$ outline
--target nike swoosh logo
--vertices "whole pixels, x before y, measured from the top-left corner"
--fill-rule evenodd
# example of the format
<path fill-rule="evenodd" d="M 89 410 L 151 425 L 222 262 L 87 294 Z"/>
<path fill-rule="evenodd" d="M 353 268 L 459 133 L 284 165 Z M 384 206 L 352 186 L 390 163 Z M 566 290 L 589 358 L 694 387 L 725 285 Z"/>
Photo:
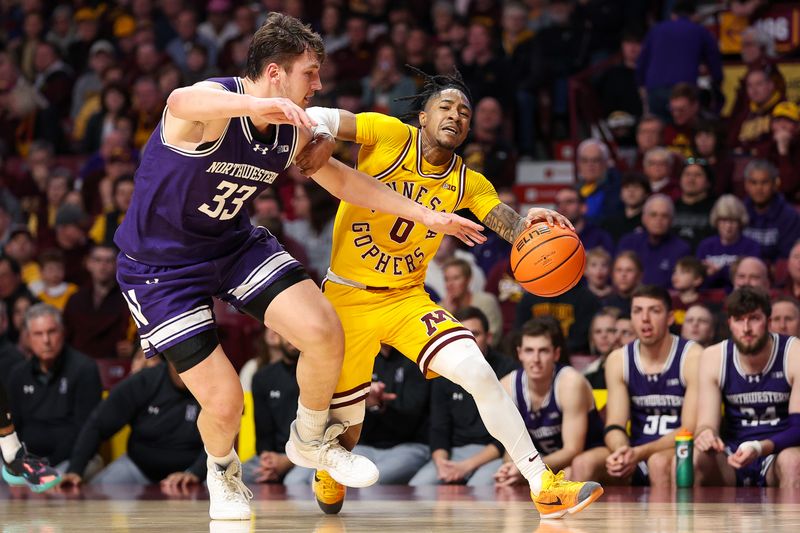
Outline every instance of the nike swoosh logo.
<path fill-rule="evenodd" d="M 551 506 L 562 505 L 562 501 L 561 501 L 560 497 L 557 497 L 555 501 L 549 502 L 536 502 L 542 505 L 546 505 Z"/>
<path fill-rule="evenodd" d="M 401 165 L 401 168 L 406 171 L 409 172 L 414 172 L 411 169 L 406 167 L 406 165 Z"/>
<path fill-rule="evenodd" d="M 529 457 L 528 460 L 529 462 L 533 462 L 538 456 L 539 458 L 539 454 L 538 453 L 533 456 Z"/>

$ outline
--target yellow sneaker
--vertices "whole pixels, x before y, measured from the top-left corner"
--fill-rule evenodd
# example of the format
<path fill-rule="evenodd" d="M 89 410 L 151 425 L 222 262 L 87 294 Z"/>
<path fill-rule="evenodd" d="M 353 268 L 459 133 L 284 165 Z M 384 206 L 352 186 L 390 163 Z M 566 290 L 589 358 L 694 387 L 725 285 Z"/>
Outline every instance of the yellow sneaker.
<path fill-rule="evenodd" d="M 579 512 L 588 506 L 602 495 L 604 491 L 600 484 L 593 482 L 575 482 L 564 479 L 564 471 L 554 474 L 549 468 L 542 476 L 542 488 L 538 496 L 530 495 L 542 518 L 559 518 L 568 513 L 573 514 Z"/>
<path fill-rule="evenodd" d="M 335 514 L 339 513 L 343 505 L 346 493 L 346 487 L 336 481 L 325 471 L 318 470 L 315 473 L 312 484 L 313 491 L 317 502 L 321 510 L 327 514 Z"/>

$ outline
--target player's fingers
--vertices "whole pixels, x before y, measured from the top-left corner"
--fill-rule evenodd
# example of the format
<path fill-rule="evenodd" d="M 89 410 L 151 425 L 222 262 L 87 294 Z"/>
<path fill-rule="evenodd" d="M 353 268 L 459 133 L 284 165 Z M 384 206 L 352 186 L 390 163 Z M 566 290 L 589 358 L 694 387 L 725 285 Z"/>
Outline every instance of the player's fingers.
<path fill-rule="evenodd" d="M 552 226 L 555 225 L 553 216 L 548 212 L 545 217 L 548 224 L 548 225 Z"/>
<path fill-rule="evenodd" d="M 487 237 L 482 233 L 483 227 L 476 224 L 471 223 L 466 225 L 464 229 L 465 233 L 478 243 L 482 243 L 486 241 Z"/>
<path fill-rule="evenodd" d="M 301 109 L 300 112 L 300 116 L 301 116 L 303 120 L 303 124 L 310 129 L 315 127 L 316 125 L 317 127 L 317 122 L 315 121 L 310 117 L 308 115 L 305 111 Z"/>

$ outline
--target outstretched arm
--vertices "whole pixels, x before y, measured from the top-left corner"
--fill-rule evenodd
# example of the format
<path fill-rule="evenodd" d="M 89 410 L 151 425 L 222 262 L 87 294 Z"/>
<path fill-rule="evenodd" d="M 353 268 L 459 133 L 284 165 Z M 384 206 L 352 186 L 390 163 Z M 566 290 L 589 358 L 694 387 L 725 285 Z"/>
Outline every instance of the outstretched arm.
<path fill-rule="evenodd" d="M 480 233 L 483 227 L 455 214 L 430 210 L 395 192 L 381 182 L 332 158 L 311 177 L 337 198 L 362 207 L 391 214 L 420 223 L 434 231 L 455 236 L 470 246 L 486 241 L 486 237 Z"/>
<path fill-rule="evenodd" d="M 191 86 L 176 89 L 167 98 L 167 111 L 163 126 L 164 135 L 169 143 L 185 148 L 194 149 L 198 143 L 216 140 L 221 135 L 229 119 L 235 117 L 248 116 L 276 124 L 291 124 L 301 127 L 312 127 L 317 124 L 308 117 L 302 109 L 287 98 L 260 98 L 228 91 L 221 85 L 214 82 L 204 81 Z"/>
<path fill-rule="evenodd" d="M 506 204 L 501 203 L 496 206 L 484 217 L 482 221 L 486 226 L 494 231 L 501 237 L 508 242 L 513 243 L 521 233 L 537 221 L 547 221 L 548 224 L 552 225 L 556 224 L 574 230 L 574 228 L 567 218 L 553 210 L 542 208 L 534 208 L 530 209 L 525 217 L 519 214 L 512 208 Z"/>

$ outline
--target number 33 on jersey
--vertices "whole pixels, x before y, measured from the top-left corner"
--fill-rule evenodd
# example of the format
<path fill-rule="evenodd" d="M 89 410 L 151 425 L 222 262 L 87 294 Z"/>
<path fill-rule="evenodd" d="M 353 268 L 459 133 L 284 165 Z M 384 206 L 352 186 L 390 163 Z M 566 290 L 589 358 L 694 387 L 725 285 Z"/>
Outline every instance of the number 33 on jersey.
<path fill-rule="evenodd" d="M 481 221 L 500 201 L 493 186 L 484 176 L 467 168 L 461 157 L 454 155 L 446 164 L 436 167 L 424 161 L 420 147 L 420 130 L 404 124 L 397 119 L 376 113 L 357 114 L 357 143 L 361 144 L 358 161 L 358 169 L 374 177 L 404 196 L 432 210 L 450 212 L 468 207 Z M 443 236 L 411 221 L 362 208 L 342 202 L 337 214 L 334 232 L 331 270 L 335 275 L 370 286 L 398 288 L 420 285 L 424 282 L 426 267 L 438 248 Z"/>

